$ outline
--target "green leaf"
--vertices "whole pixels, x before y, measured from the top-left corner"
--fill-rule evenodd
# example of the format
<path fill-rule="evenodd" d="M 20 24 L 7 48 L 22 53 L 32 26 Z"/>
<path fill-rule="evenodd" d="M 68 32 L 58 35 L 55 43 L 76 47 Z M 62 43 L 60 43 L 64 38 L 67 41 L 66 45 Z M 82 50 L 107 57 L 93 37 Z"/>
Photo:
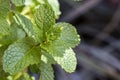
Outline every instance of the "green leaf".
<path fill-rule="evenodd" d="M 29 37 L 34 37 L 34 33 L 35 34 L 33 29 L 33 25 L 31 21 L 27 18 L 20 14 L 18 14 L 16 13 L 14 17 L 15 20 L 18 25 L 20 25 L 27 34 Z"/>
<path fill-rule="evenodd" d="M 77 33 L 76 29 L 71 25 L 67 23 L 58 23 L 53 26 L 60 27 L 62 30 L 60 36 L 57 40 L 50 42 L 45 42 L 40 45 L 42 49 L 46 50 L 46 51 L 54 56 L 62 56 L 66 49 L 67 49 L 71 47 L 73 48 L 74 47 L 78 45 L 80 41 L 79 35 Z"/>
<path fill-rule="evenodd" d="M 41 4 L 46 4 L 46 3 L 50 5 L 52 8 L 54 12 L 56 20 L 57 19 L 58 19 L 61 13 L 60 8 L 60 6 L 58 0 L 36 0 Z"/>
<path fill-rule="evenodd" d="M 44 40 L 41 38 L 44 38 L 45 34 L 55 23 L 55 17 L 54 12 L 51 7 L 50 5 L 46 4 L 41 4 L 37 10 L 36 10 L 34 18 L 35 20 L 36 26 L 39 27 L 35 30 L 37 30 L 37 34 L 36 32 L 38 39 L 39 37 L 39 41 L 41 42 Z"/>
<path fill-rule="evenodd" d="M 40 79 L 38 80 L 54 80 L 54 73 L 53 69 L 51 65 L 43 62 L 41 60 L 40 67 Z"/>
<path fill-rule="evenodd" d="M 23 6 L 25 4 L 25 0 L 12 0 L 12 3 L 16 5 L 17 6 Z"/>
<path fill-rule="evenodd" d="M 9 33 L 9 28 L 10 28 L 8 23 L 5 18 L 0 16 L 0 34 L 3 35 L 8 35 Z"/>
<path fill-rule="evenodd" d="M 74 47 L 78 45 L 80 41 L 80 39 L 79 35 L 78 35 L 76 30 L 75 27 L 68 23 L 58 23 L 54 25 L 56 26 L 60 26 L 62 29 L 62 31 L 60 39 L 65 45 L 66 46 L 69 48 L 70 47 L 74 48 Z"/>
<path fill-rule="evenodd" d="M 55 13 L 55 17 L 58 18 L 59 18 L 60 13 L 61 15 L 60 9 L 59 5 L 60 7 L 58 0 L 48 0 L 48 2 L 51 6 Z"/>
<path fill-rule="evenodd" d="M 36 23 L 39 28 L 44 30 L 45 32 L 49 30 L 55 23 L 55 17 L 54 12 L 51 7 L 47 4 L 41 4 L 37 10 L 36 9 L 35 17 L 35 21 Z"/>
<path fill-rule="evenodd" d="M 2 16 L 6 16 L 10 10 L 10 4 L 9 0 L 0 0 L 0 18 Z"/>
<path fill-rule="evenodd" d="M 16 23 L 12 23 L 14 24 L 11 24 L 10 29 L 10 33 L 9 34 L 4 36 L 0 38 L 0 44 L 4 45 L 8 45 L 19 39 L 21 39 L 25 37 L 26 35 L 24 31 L 20 28 L 19 27 Z"/>
<path fill-rule="evenodd" d="M 4 56 L 3 57 L 3 67 L 6 72 L 8 72 L 13 75 L 19 72 L 20 71 L 24 70 L 24 69 L 30 65 L 39 63 L 40 59 L 40 52 L 35 46 L 35 45 L 34 41 L 30 38 L 26 38 L 21 40 L 20 40 L 13 44 L 11 44 L 5 52 Z"/>
<path fill-rule="evenodd" d="M 68 49 L 66 50 L 64 55 L 62 57 L 56 56 L 54 58 L 57 62 L 57 63 L 61 65 L 61 66 L 65 71 L 71 73 L 72 71 L 73 73 L 76 68 L 77 61 L 75 55 L 74 51 L 70 48 L 71 49 Z"/>

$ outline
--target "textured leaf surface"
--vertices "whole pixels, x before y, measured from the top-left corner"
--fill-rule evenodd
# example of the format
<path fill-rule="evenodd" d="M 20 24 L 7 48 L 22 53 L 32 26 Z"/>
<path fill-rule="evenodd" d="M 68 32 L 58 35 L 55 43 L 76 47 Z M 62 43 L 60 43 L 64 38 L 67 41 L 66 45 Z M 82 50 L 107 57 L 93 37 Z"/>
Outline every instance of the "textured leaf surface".
<path fill-rule="evenodd" d="M 16 23 L 22 27 L 27 34 L 27 35 L 31 37 L 31 36 L 34 37 L 34 33 L 33 26 L 32 22 L 27 18 L 20 14 L 18 14 L 16 13 L 14 18 L 15 18 Z"/>
<path fill-rule="evenodd" d="M 36 33 L 38 38 L 39 38 L 40 43 L 42 41 L 44 41 L 42 39 L 47 31 L 55 24 L 55 17 L 54 12 L 50 6 L 46 4 L 41 4 L 37 10 L 36 9 L 35 17 L 35 21 L 36 25 L 38 28 L 37 29 L 37 33 Z M 40 33 L 39 34 L 39 32 L 40 32 Z"/>
<path fill-rule="evenodd" d="M 0 16 L 0 34 L 4 35 L 8 35 L 9 33 L 9 25 L 5 18 Z"/>
<path fill-rule="evenodd" d="M 35 21 L 37 25 L 39 28 L 45 30 L 43 31 L 48 31 L 55 23 L 55 19 L 54 12 L 51 7 L 47 4 L 41 4 L 37 10 L 36 9 L 35 17 Z"/>
<path fill-rule="evenodd" d="M 7 14 L 10 10 L 10 4 L 9 0 L 0 0 L 0 18 L 2 16 L 6 16 Z"/>
<path fill-rule="evenodd" d="M 54 74 L 52 66 L 49 64 L 47 64 L 43 62 L 41 62 L 40 65 L 40 80 L 54 80 L 54 75 L 53 72 Z"/>
<path fill-rule="evenodd" d="M 12 0 L 12 4 L 13 3 L 17 6 L 23 6 L 25 4 L 25 0 Z"/>
<path fill-rule="evenodd" d="M 54 57 L 58 64 L 60 64 L 63 69 L 67 72 L 71 73 L 72 72 L 76 69 L 77 60 L 76 59 L 75 54 L 72 49 L 68 49 L 64 52 L 66 53 L 61 57 L 57 56 L 59 57 Z"/>
<path fill-rule="evenodd" d="M 40 59 L 39 61 L 40 57 L 40 54 L 38 50 L 34 45 L 33 41 L 31 39 L 27 38 L 26 38 L 21 41 L 19 41 L 9 46 L 7 50 L 6 50 L 4 55 L 3 58 L 3 67 L 5 71 L 10 73 L 11 74 L 15 74 L 22 70 L 31 64 L 34 64 L 39 63 Z"/>
<path fill-rule="evenodd" d="M 79 35 L 78 35 L 76 30 L 75 27 L 68 23 L 58 23 L 54 26 L 61 26 L 62 30 L 61 36 L 60 39 L 66 46 L 74 48 L 72 47 L 74 47 L 78 45 L 80 41 L 80 39 Z"/>

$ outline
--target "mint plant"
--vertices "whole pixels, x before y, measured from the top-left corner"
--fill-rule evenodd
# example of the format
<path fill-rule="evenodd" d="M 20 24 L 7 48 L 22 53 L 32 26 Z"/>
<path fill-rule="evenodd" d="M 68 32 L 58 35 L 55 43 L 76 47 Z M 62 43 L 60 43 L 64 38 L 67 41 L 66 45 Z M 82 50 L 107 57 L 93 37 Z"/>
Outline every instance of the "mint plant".
<path fill-rule="evenodd" d="M 0 79 L 5 80 L 34 80 L 33 76 L 32 79 L 28 74 L 28 66 L 32 72 L 36 73 L 40 72 L 40 79 L 38 80 L 54 80 L 54 72 L 52 66 L 52 64 L 59 64 L 66 72 L 70 73 L 74 71 L 77 63 L 74 51 L 71 49 L 78 45 L 80 40 L 79 36 L 76 31 L 75 27 L 68 23 L 63 22 L 65 23 L 59 22 L 61 23 L 56 23 L 56 19 L 59 18 L 60 13 L 59 9 L 59 5 L 57 1 L 58 0 L 0 0 Z"/>

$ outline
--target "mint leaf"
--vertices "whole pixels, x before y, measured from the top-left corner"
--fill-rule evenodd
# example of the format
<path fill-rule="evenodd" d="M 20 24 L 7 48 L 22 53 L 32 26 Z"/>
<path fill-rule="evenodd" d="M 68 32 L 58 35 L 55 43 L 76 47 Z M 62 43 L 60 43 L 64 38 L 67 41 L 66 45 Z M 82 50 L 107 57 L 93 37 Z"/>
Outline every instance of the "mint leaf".
<path fill-rule="evenodd" d="M 16 5 L 17 6 L 23 6 L 25 4 L 25 0 L 12 0 L 12 3 Z"/>
<path fill-rule="evenodd" d="M 33 26 L 32 22 L 27 18 L 20 14 L 18 14 L 16 13 L 14 17 L 15 20 L 17 24 L 21 26 L 27 34 L 29 37 L 34 37 L 34 33 Z"/>
<path fill-rule="evenodd" d="M 38 37 L 40 42 L 42 42 L 45 37 L 44 37 L 46 33 L 55 23 L 55 17 L 54 12 L 51 7 L 52 6 L 50 6 L 47 4 L 41 4 L 37 10 L 36 9 L 35 16 L 34 17 L 37 28 L 36 30 L 38 31 L 36 31 L 37 37 Z"/>
<path fill-rule="evenodd" d="M 0 16 L 0 34 L 3 35 L 8 35 L 9 33 L 9 28 L 10 28 L 8 23 L 5 18 Z"/>
<path fill-rule="evenodd" d="M 10 4 L 9 0 L 0 0 L 0 18 L 2 16 L 6 16 L 10 10 Z"/>
<path fill-rule="evenodd" d="M 51 6 L 55 13 L 55 17 L 58 18 L 59 18 L 60 13 L 61 15 L 60 9 L 59 5 L 60 7 L 58 0 L 48 0 L 48 2 Z"/>
<path fill-rule="evenodd" d="M 54 12 L 56 20 L 57 19 L 58 19 L 60 14 L 61 14 L 60 10 L 60 6 L 58 0 L 36 0 L 41 4 L 49 4 L 52 8 Z"/>
<path fill-rule="evenodd" d="M 72 71 L 73 73 L 76 68 L 77 61 L 75 55 L 74 51 L 70 48 L 71 49 L 68 49 L 66 50 L 64 55 L 60 57 L 61 56 L 55 56 L 54 58 L 57 62 L 57 63 L 61 65 L 61 66 L 65 71 L 71 73 Z"/>
<path fill-rule="evenodd" d="M 74 48 L 74 47 L 78 45 L 80 41 L 80 39 L 79 35 L 78 35 L 76 30 L 75 27 L 68 23 L 58 23 L 54 25 L 56 26 L 60 26 L 62 29 L 62 31 L 60 39 L 65 45 L 66 46 L 69 48 L 70 47 Z"/>
<path fill-rule="evenodd" d="M 21 39 L 25 37 L 26 35 L 24 31 L 20 28 L 19 27 L 16 23 L 12 23 L 14 24 L 11 24 L 10 29 L 9 33 L 10 32 L 9 34 L 4 36 L 0 38 L 0 44 L 4 45 L 8 45 L 19 39 Z"/>
<path fill-rule="evenodd" d="M 8 72 L 13 75 L 24 69 L 30 65 L 39 63 L 40 59 L 40 51 L 33 45 L 35 45 L 34 41 L 30 38 L 26 38 L 21 40 L 13 44 L 11 44 L 5 52 L 4 56 L 3 57 L 3 67 L 6 72 Z"/>
<path fill-rule="evenodd" d="M 54 80 L 54 73 L 53 69 L 51 65 L 43 62 L 41 60 L 40 67 L 40 79 L 38 80 Z"/>
<path fill-rule="evenodd" d="M 36 9 L 35 18 L 35 22 L 39 28 L 44 30 L 45 32 L 49 30 L 55 23 L 55 17 L 54 12 L 51 7 L 47 4 L 41 4 L 37 10 Z"/>

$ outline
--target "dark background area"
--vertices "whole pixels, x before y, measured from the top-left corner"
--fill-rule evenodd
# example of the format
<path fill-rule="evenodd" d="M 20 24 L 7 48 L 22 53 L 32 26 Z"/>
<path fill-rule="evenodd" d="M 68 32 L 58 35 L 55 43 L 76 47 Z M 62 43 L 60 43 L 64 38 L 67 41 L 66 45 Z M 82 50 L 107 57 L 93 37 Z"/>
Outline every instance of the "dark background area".
<path fill-rule="evenodd" d="M 68 22 L 74 25 L 79 33 L 81 38 L 81 42 L 74 50 L 76 54 L 77 60 L 78 62 L 77 67 L 75 72 L 70 74 L 61 69 L 62 68 L 58 65 L 54 65 L 55 76 L 55 80 L 120 80 L 120 0 L 84 0 L 80 1 L 70 0 L 59 0 L 62 14 L 58 22 Z"/>

